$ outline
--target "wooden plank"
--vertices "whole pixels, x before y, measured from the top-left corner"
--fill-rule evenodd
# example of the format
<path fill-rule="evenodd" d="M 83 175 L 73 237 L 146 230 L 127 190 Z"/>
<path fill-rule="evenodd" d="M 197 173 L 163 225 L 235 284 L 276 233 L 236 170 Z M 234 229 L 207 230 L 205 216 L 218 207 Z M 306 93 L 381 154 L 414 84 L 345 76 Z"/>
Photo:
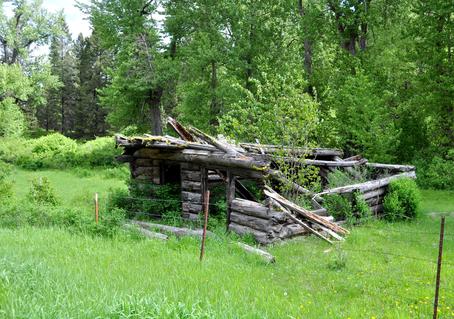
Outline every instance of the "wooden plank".
<path fill-rule="evenodd" d="M 407 165 L 384 164 L 381 163 L 367 163 L 366 165 L 369 167 L 382 169 L 385 170 L 397 171 L 402 172 L 406 172 L 415 171 L 415 166 Z"/>
<path fill-rule="evenodd" d="M 305 229 L 311 233 L 324 240 L 331 244 L 333 244 L 333 242 L 312 228 L 306 223 L 302 221 L 296 217 L 285 207 L 284 208 L 278 200 L 277 202 L 274 198 L 272 199 L 276 201 L 276 205 L 280 205 L 284 213 L 291 219 L 296 223 L 300 225 Z"/>
<path fill-rule="evenodd" d="M 365 200 L 379 196 L 384 195 L 386 191 L 386 187 L 382 187 L 375 190 L 363 193 L 362 195 Z"/>
<path fill-rule="evenodd" d="M 416 178 L 416 175 L 414 171 L 410 172 L 406 172 L 375 180 L 363 183 L 356 184 L 344 186 L 324 191 L 315 195 L 316 201 L 323 201 L 321 196 L 331 194 L 335 194 L 350 193 L 354 191 L 359 191 L 363 193 L 371 191 L 388 185 L 392 181 L 397 179 L 406 177 L 411 178 Z"/>
<path fill-rule="evenodd" d="M 189 141 L 191 142 L 195 142 L 196 140 L 194 136 L 180 123 L 171 117 L 170 116 L 167 118 L 167 122 L 183 140 Z"/>
<path fill-rule="evenodd" d="M 275 257 L 269 253 L 265 251 L 248 245 L 243 243 L 237 242 L 236 245 L 243 249 L 245 252 L 254 254 L 258 255 L 262 258 L 268 263 L 274 263 L 275 261 Z"/>
<path fill-rule="evenodd" d="M 317 215 L 312 213 L 309 211 L 289 201 L 267 186 L 265 189 L 265 194 L 290 210 L 295 212 L 301 215 L 305 218 L 309 220 L 334 231 L 340 234 L 348 234 L 349 231 L 333 223 L 328 221 Z"/>

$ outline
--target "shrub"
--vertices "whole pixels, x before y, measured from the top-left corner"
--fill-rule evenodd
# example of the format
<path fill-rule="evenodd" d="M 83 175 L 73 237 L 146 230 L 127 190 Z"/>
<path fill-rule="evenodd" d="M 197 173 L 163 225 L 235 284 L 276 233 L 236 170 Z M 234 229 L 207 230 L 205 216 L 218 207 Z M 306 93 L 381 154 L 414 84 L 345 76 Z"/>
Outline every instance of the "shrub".
<path fill-rule="evenodd" d="M 333 216 L 337 220 L 348 219 L 353 216 L 353 210 L 352 203 L 345 197 L 338 194 L 335 194 L 324 197 L 324 206 L 327 210 L 329 214 Z"/>
<path fill-rule="evenodd" d="M 354 192 L 351 198 L 337 194 L 335 194 L 325 197 L 324 203 L 324 207 L 327 209 L 329 214 L 333 216 L 337 220 L 346 220 L 348 224 L 355 224 L 359 222 L 364 221 L 370 218 L 371 214 L 370 208 L 359 192 Z"/>
<path fill-rule="evenodd" d="M 101 137 L 87 142 L 79 146 L 78 157 L 78 161 L 81 165 L 90 167 L 97 166 L 111 166 L 116 165 L 115 156 L 120 154 L 121 150 L 115 148 L 115 143 L 113 137 Z"/>
<path fill-rule="evenodd" d="M 77 165 L 77 156 L 78 146 L 75 141 L 58 133 L 54 133 L 46 136 L 41 137 L 35 140 L 31 140 L 31 152 L 18 159 L 18 164 L 25 168 L 33 169 L 46 168 L 60 168 L 69 167 Z"/>
<path fill-rule="evenodd" d="M 428 164 L 422 161 L 416 162 L 418 177 L 417 182 L 420 186 L 425 188 L 444 189 L 454 189 L 454 174 L 450 173 L 454 171 L 454 149 L 449 154 L 448 159 L 444 159 L 440 157 L 434 157 Z"/>
<path fill-rule="evenodd" d="M 8 180 L 9 174 L 10 176 L 11 169 L 9 165 L 0 161 L 0 199 L 2 199 L 11 197 L 12 193 L 12 183 Z"/>
<path fill-rule="evenodd" d="M 31 202 L 41 204 L 45 204 L 55 206 L 59 204 L 59 201 L 56 196 L 54 190 L 49 181 L 46 177 L 41 177 L 33 180 L 27 197 Z"/>
<path fill-rule="evenodd" d="M 417 217 L 420 200 L 420 194 L 416 183 L 413 179 L 406 178 L 395 180 L 389 184 L 388 192 L 384 199 L 383 205 L 384 209 L 384 215 L 385 219 L 393 221 L 398 220 L 411 219 Z"/>

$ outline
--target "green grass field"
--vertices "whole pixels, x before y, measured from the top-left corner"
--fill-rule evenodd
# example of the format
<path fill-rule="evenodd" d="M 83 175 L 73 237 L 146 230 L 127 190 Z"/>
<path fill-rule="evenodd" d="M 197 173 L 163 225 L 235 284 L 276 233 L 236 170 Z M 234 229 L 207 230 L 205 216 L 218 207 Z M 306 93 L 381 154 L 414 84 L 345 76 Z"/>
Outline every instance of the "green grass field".
<path fill-rule="evenodd" d="M 439 217 L 440 212 L 453 212 L 447 219 L 444 261 L 442 276 L 440 318 L 454 318 L 454 196 L 454 192 L 423 191 L 423 217 L 411 223 L 393 223 L 375 222 L 353 229 L 351 234 L 341 246 L 333 247 L 313 237 L 299 239 L 267 248 L 276 257 L 277 263 L 269 265 L 229 244 L 226 236 L 208 239 L 205 259 L 201 264 L 198 259 L 200 241 L 194 238 L 172 239 L 166 242 L 151 240 L 139 240 L 126 233 L 110 239 L 72 234 L 64 230 L 28 228 L 0 230 L 0 318 L 427 318 L 431 318 L 438 243 Z M 15 175 L 17 196 L 24 196 L 28 180 L 31 176 L 46 174 L 65 202 L 75 204 L 82 198 L 79 193 L 106 192 L 111 187 L 125 187 L 119 178 L 105 178 L 101 172 L 83 179 L 72 172 L 43 171 L 31 172 L 18 170 Z"/>

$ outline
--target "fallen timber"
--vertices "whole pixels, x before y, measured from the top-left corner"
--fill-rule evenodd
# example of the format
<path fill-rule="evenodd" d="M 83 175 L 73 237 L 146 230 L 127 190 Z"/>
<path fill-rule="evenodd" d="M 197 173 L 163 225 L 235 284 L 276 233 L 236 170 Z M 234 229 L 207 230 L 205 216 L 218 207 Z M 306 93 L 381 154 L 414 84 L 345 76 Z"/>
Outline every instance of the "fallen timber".
<path fill-rule="evenodd" d="M 183 218 L 197 221 L 202 210 L 205 191 L 217 184 L 226 184 L 227 223 L 226 228 L 240 234 L 252 234 L 260 244 L 267 244 L 297 236 L 312 234 L 328 242 L 342 240 L 349 232 L 334 222 L 333 218 L 323 206 L 323 197 L 333 194 L 346 194 L 358 191 L 375 214 L 379 215 L 383 210 L 383 200 L 390 182 L 395 179 L 406 177 L 415 178 L 414 166 L 374 163 L 370 163 L 359 155 L 343 158 L 342 151 L 334 149 L 296 147 L 254 143 L 236 143 L 221 136 L 213 137 L 193 127 L 186 127 L 172 118 L 168 118 L 168 123 L 179 137 L 150 135 L 127 137 L 120 135 L 115 136 L 116 144 L 124 149 L 123 154 L 117 157 L 118 161 L 129 163 L 131 170 L 131 177 L 142 184 L 151 183 L 159 185 L 177 181 L 181 188 L 180 198 Z M 373 176 L 391 175 L 370 181 L 331 189 L 325 189 L 317 195 L 296 182 L 283 165 L 288 165 L 295 174 L 305 166 L 317 166 L 322 188 L 329 182 L 329 174 L 336 169 L 347 172 L 354 178 L 361 177 L 361 171 L 357 168 L 368 168 L 373 172 Z M 310 199 L 313 209 L 302 208 L 265 185 L 273 186 L 276 190 L 280 187 Z M 253 181 L 262 191 L 262 196 L 258 196 L 247 187 L 243 180 Z M 142 229 L 151 231 L 158 229 L 144 224 Z M 265 194 L 263 202 L 257 200 Z M 194 237 L 201 235 L 193 232 Z M 166 232 L 175 233 L 168 229 Z"/>

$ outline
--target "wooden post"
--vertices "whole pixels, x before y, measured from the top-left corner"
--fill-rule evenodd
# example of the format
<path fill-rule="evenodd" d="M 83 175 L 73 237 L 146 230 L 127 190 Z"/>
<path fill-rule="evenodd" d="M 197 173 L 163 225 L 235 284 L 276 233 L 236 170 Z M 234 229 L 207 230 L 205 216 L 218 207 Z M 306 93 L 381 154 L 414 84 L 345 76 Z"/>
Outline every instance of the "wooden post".
<path fill-rule="evenodd" d="M 235 185 L 236 177 L 232 175 L 232 174 L 229 169 L 229 171 L 227 171 L 227 175 L 226 196 L 227 207 L 226 226 L 226 230 L 228 233 L 229 229 L 230 219 L 231 215 L 231 211 L 232 201 L 234 200 L 235 196 Z"/>
<path fill-rule="evenodd" d="M 439 292 L 440 282 L 441 270 L 442 260 L 443 248 L 444 234 L 445 216 L 441 216 L 440 228 L 439 249 L 438 260 L 437 265 L 436 286 L 435 290 L 434 305 L 433 319 L 437 319 L 438 315 L 438 306 Z"/>
<path fill-rule="evenodd" d="M 98 193 L 95 193 L 95 200 L 94 198 L 95 206 L 95 220 L 96 224 L 98 224 L 99 216 L 99 208 L 98 197 Z"/>
<path fill-rule="evenodd" d="M 200 261 L 202 261 L 204 255 L 205 245 L 206 236 L 208 219 L 209 203 L 210 192 L 208 191 L 205 192 L 204 201 L 204 222 L 201 247 L 200 257 Z"/>

